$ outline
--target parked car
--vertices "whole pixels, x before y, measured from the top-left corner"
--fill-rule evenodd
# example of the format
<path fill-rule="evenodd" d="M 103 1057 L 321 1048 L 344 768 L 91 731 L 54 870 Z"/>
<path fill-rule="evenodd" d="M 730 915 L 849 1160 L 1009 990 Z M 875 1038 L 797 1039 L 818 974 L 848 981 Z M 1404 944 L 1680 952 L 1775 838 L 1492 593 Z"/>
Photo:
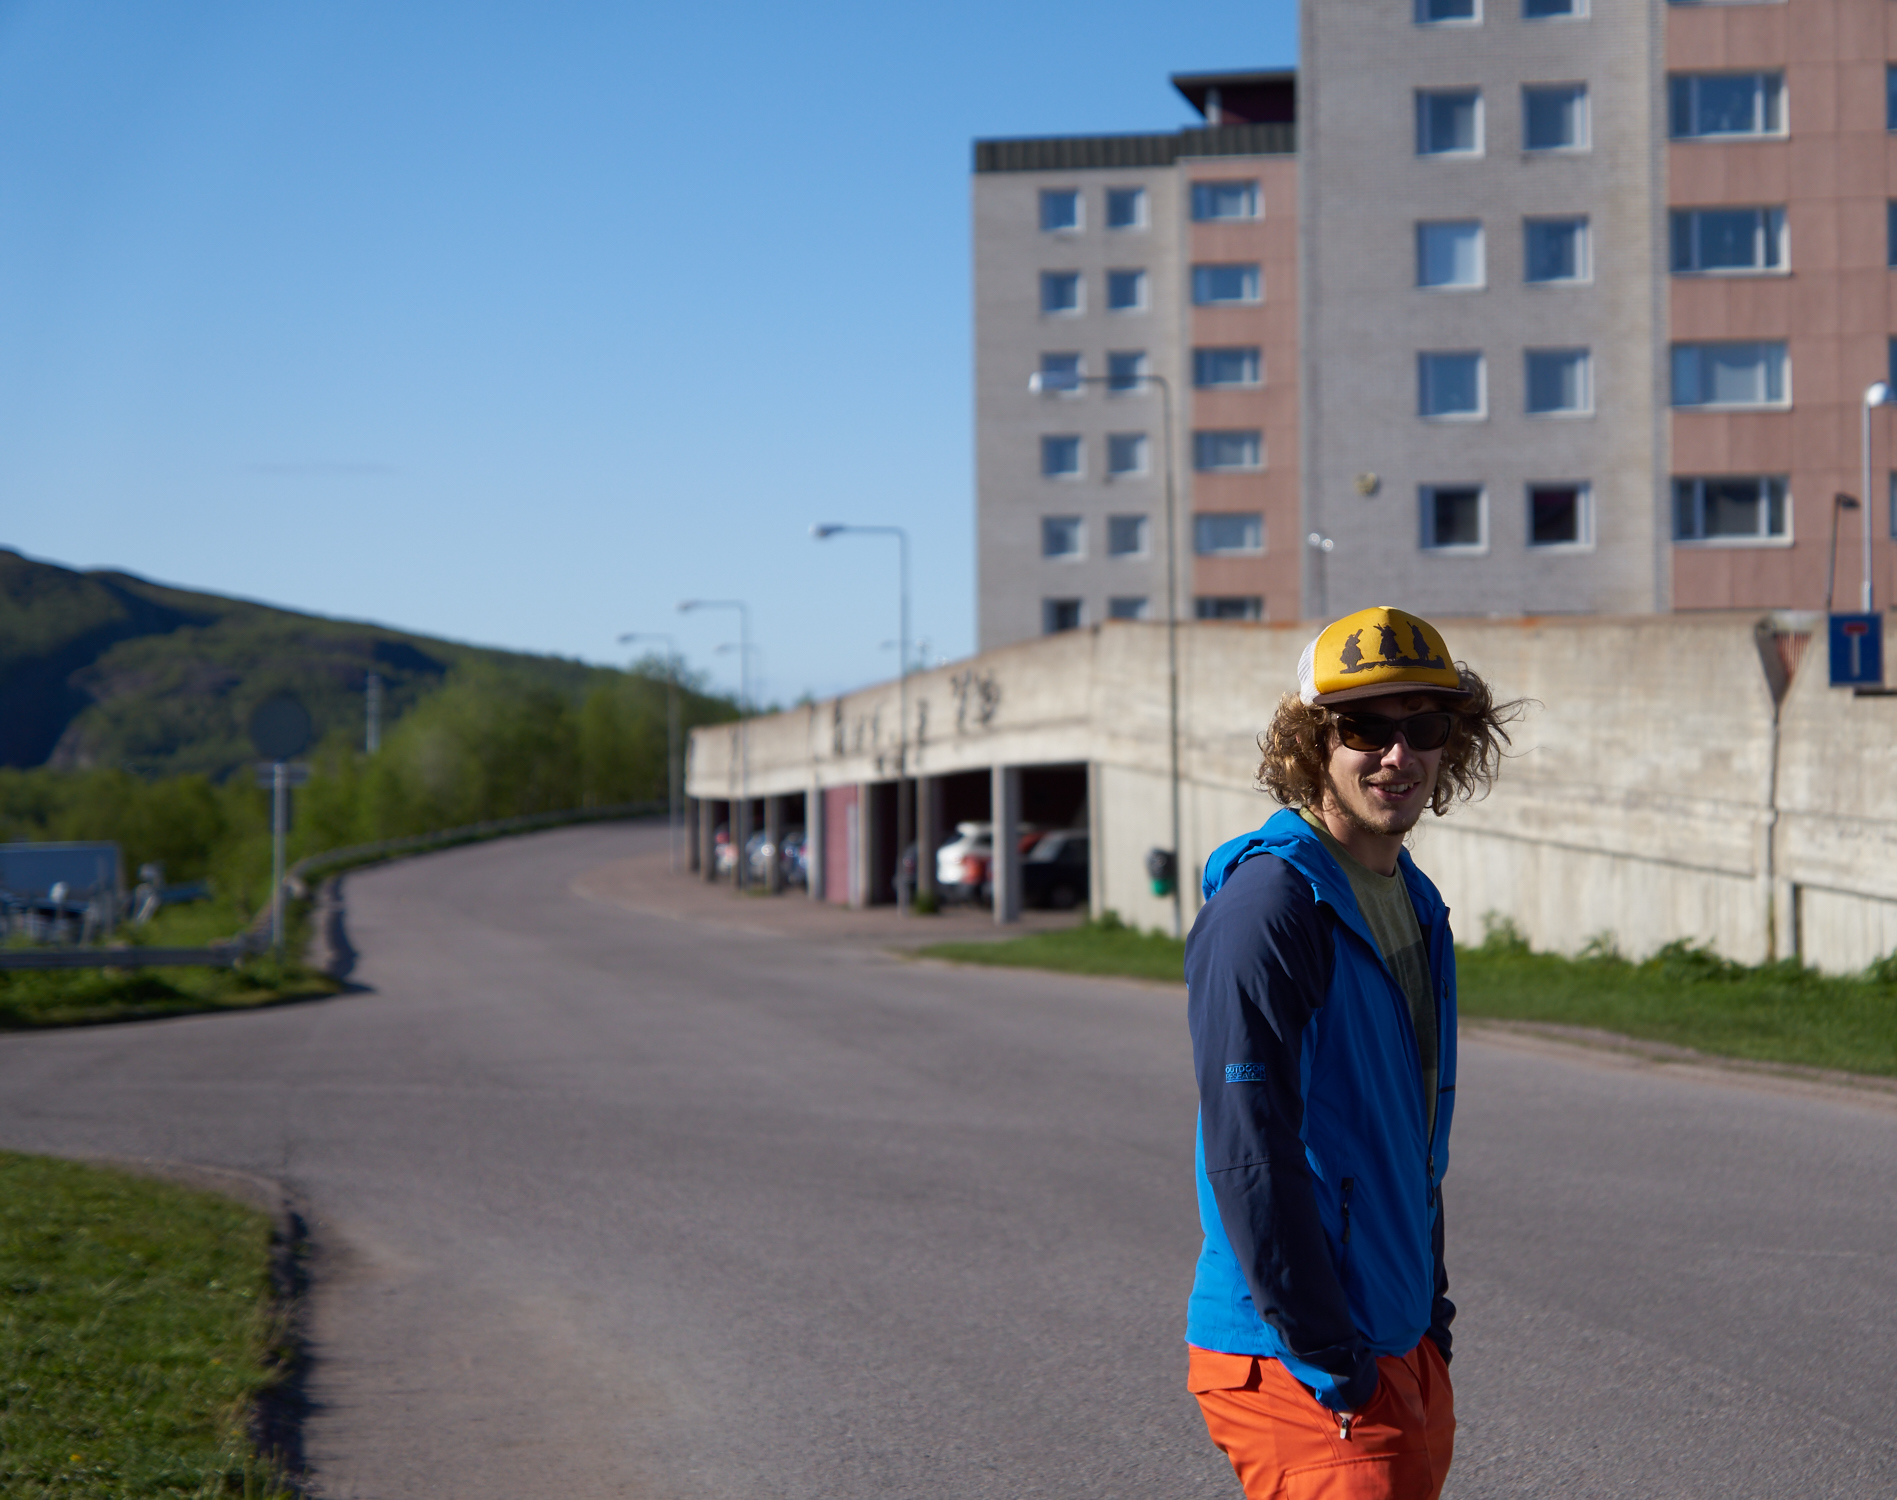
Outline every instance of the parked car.
<path fill-rule="evenodd" d="M 1053 830 L 1040 835 L 1021 859 L 1023 905 L 1068 910 L 1090 899 L 1090 842 L 1088 830 Z"/>
<path fill-rule="evenodd" d="M 735 869 L 736 859 L 728 823 L 719 823 L 713 832 L 713 858 L 714 874 L 720 878 L 729 877 Z"/>
<path fill-rule="evenodd" d="M 750 884 L 762 885 L 767 883 L 772 862 L 778 851 L 765 832 L 760 830 L 750 835 L 746 842 L 746 879 Z"/>
<path fill-rule="evenodd" d="M 787 887 L 806 887 L 808 883 L 808 851 L 806 830 L 799 827 L 788 830 L 783 838 L 780 856 L 781 881 Z"/>
<path fill-rule="evenodd" d="M 973 821 L 957 823 L 954 837 L 938 849 L 936 856 L 936 882 L 939 896 L 945 900 L 973 901 L 983 899 L 988 889 L 992 852 L 992 823 Z"/>

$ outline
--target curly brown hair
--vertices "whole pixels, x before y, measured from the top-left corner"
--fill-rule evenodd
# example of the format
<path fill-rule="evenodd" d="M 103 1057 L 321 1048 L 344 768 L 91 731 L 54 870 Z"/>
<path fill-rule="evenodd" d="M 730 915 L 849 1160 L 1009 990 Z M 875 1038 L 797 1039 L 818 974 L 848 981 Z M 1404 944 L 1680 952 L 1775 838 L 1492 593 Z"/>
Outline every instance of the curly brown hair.
<path fill-rule="evenodd" d="M 1496 777 L 1510 737 L 1505 726 L 1520 718 L 1527 700 L 1497 703 L 1489 686 L 1463 662 L 1456 663 L 1463 695 L 1444 704 L 1456 715 L 1428 807 L 1437 816 L 1443 816 L 1454 803 L 1485 795 Z M 1258 773 L 1258 785 L 1283 805 L 1318 807 L 1327 785 L 1327 765 L 1336 734 L 1332 709 L 1302 704 L 1295 692 L 1282 695 L 1270 726 L 1257 740 L 1263 756 Z"/>

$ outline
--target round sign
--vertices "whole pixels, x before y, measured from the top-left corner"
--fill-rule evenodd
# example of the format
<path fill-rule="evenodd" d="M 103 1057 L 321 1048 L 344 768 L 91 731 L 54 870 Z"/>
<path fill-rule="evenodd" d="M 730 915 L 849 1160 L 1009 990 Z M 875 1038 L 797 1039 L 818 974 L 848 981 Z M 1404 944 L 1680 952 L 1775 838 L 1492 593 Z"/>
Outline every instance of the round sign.
<path fill-rule="evenodd" d="M 260 704 L 250 716 L 249 731 L 254 747 L 262 758 L 272 762 L 287 760 L 302 752 L 310 742 L 313 728 L 311 718 L 301 702 L 291 694 L 278 694 Z"/>

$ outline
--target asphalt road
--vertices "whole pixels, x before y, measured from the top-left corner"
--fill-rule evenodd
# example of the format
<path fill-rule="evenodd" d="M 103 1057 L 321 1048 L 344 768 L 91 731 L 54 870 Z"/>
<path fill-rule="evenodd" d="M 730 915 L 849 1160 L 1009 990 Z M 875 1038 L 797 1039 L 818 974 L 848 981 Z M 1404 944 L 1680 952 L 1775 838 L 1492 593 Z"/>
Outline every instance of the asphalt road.
<path fill-rule="evenodd" d="M 1194 1103 L 1179 993 L 1164 987 L 907 963 L 867 945 L 762 931 L 739 901 L 660 916 L 576 894 L 576 876 L 654 846 L 651 830 L 595 827 L 412 860 L 352 878 L 347 899 L 365 993 L 263 1012 L 0 1039 L 0 1144 L 17 1149 L 202 1163 L 282 1180 L 304 1203 L 317 1248 L 308 1454 L 319 1494 L 332 1497 L 1226 1497 L 1238 1492 L 1183 1389 L 1182 1311 L 1197 1245 L 1190 1163 Z M 1897 1494 L 1897 1109 L 1551 1047 L 1529 1050 L 1465 1038 L 1448 1206 L 1460 1437 L 1452 1496 L 1863 1496 Z"/>

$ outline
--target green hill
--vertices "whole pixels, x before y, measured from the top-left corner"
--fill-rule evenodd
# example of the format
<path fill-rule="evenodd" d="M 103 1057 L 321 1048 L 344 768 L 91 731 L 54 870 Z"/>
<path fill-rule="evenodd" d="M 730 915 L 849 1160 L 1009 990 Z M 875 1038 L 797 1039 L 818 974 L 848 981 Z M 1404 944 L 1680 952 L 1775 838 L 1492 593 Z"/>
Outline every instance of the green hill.
<path fill-rule="evenodd" d="M 384 678 L 383 722 L 390 725 L 442 682 L 451 669 L 489 668 L 571 699 L 607 674 L 576 661 L 472 647 L 363 624 L 316 617 L 238 599 L 168 587 L 121 572 L 71 570 L 0 549 L 0 766 L 76 769 L 115 767 L 147 777 L 199 772 L 218 780 L 254 757 L 245 730 L 251 708 L 277 691 L 294 691 L 310 709 L 319 737 L 343 730 L 359 745 L 365 728 L 365 681 L 372 670 Z"/>

